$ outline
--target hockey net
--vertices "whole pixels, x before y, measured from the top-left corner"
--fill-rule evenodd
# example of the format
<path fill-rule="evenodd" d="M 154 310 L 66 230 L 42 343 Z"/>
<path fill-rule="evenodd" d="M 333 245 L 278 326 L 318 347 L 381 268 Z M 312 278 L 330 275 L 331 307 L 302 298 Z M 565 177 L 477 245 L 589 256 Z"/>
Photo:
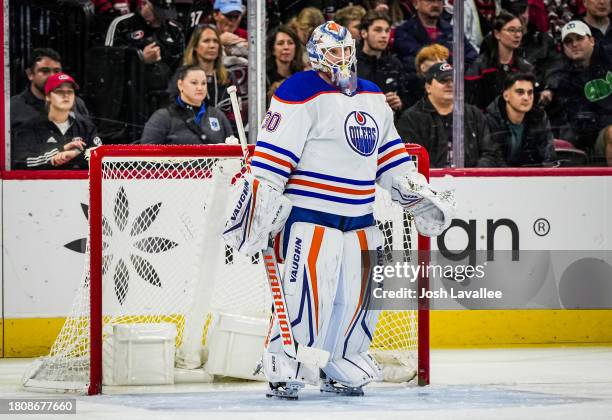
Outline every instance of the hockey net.
<path fill-rule="evenodd" d="M 90 166 L 90 234 L 83 277 L 72 308 L 48 356 L 36 360 L 25 374 L 23 383 L 25 387 L 100 394 L 112 359 L 111 339 L 115 325 L 162 324 L 176 327 L 174 365 L 181 370 L 207 370 L 208 342 L 220 313 L 257 320 L 269 321 L 271 304 L 265 273 L 258 257 L 247 258 L 226 247 L 220 236 L 227 204 L 228 191 L 241 164 L 240 146 L 215 145 L 211 146 L 103 146 L 93 151 Z M 381 311 L 370 350 L 383 367 L 386 380 L 401 382 L 416 379 L 421 386 L 429 382 L 428 302 L 420 301 L 406 311 Z M 385 250 L 429 250 L 429 240 L 416 234 L 412 221 L 391 199 L 385 191 L 377 190 L 375 217 L 385 239 Z M 420 172 L 428 176 L 428 155 L 422 147 L 409 145 L 407 149 L 416 161 Z M 198 380 L 209 381 L 215 378 L 205 373 Z M 421 287 L 426 287 L 427 279 L 421 279 Z M 261 353 L 262 348 L 249 350 Z"/>

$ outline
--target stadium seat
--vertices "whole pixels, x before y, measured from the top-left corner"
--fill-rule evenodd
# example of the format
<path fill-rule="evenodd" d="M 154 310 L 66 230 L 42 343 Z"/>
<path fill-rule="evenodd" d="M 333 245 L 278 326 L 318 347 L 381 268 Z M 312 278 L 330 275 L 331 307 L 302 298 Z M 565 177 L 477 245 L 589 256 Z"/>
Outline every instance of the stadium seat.
<path fill-rule="evenodd" d="M 570 142 L 566 140 L 560 139 L 554 139 L 554 146 L 558 161 L 560 162 L 560 166 L 566 167 L 577 166 L 585 166 L 588 162 L 588 156 L 584 151 L 577 148 Z"/>

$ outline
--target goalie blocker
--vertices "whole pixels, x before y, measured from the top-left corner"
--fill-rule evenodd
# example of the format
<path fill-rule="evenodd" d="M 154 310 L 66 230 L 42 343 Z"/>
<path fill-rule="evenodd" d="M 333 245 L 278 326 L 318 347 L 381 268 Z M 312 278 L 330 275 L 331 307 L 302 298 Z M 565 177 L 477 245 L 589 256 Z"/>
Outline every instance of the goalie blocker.
<path fill-rule="evenodd" d="M 291 202 L 272 186 L 255 178 L 248 172 L 241 177 L 235 190 L 239 194 L 234 200 L 235 204 L 227 220 L 223 234 L 224 239 L 227 244 L 247 256 L 251 256 L 267 247 L 269 238 L 281 230 L 291 210 Z"/>

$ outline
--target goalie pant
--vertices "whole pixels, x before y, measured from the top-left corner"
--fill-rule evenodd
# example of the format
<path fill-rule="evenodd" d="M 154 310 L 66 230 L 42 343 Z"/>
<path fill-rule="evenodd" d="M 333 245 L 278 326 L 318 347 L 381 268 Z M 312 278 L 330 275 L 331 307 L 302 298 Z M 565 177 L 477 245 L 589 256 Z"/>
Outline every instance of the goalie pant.
<path fill-rule="evenodd" d="M 301 345 L 323 349 L 330 352 L 330 360 L 322 369 L 328 377 L 345 386 L 359 387 L 381 378 L 380 368 L 367 352 L 378 317 L 378 311 L 368 311 L 371 293 L 367 267 L 376 262 L 369 260 L 371 253 L 364 253 L 362 262 L 362 251 L 381 248 L 382 236 L 369 217 L 359 217 L 347 218 L 294 207 L 281 235 L 286 250 L 284 270 L 282 279 L 287 308 L 295 340 Z M 276 318 L 272 317 L 264 355 L 264 372 L 269 382 L 297 381 L 318 385 L 320 376 L 319 368 L 295 361 L 284 354 L 281 335 Z M 295 220 L 310 220 L 310 223 Z M 327 225 L 317 224 L 316 220 Z"/>

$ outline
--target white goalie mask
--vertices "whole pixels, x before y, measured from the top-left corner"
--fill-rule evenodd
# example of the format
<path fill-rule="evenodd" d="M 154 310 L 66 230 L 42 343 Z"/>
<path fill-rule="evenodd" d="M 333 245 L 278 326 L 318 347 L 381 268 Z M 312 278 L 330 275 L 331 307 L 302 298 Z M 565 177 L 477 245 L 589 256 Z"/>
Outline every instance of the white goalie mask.
<path fill-rule="evenodd" d="M 307 44 L 307 50 L 313 69 L 326 73 L 330 76 L 332 83 L 340 89 L 346 95 L 351 96 L 355 94 L 357 87 L 357 82 L 355 48 L 355 42 L 347 29 L 333 21 L 329 21 L 315 28 Z"/>

